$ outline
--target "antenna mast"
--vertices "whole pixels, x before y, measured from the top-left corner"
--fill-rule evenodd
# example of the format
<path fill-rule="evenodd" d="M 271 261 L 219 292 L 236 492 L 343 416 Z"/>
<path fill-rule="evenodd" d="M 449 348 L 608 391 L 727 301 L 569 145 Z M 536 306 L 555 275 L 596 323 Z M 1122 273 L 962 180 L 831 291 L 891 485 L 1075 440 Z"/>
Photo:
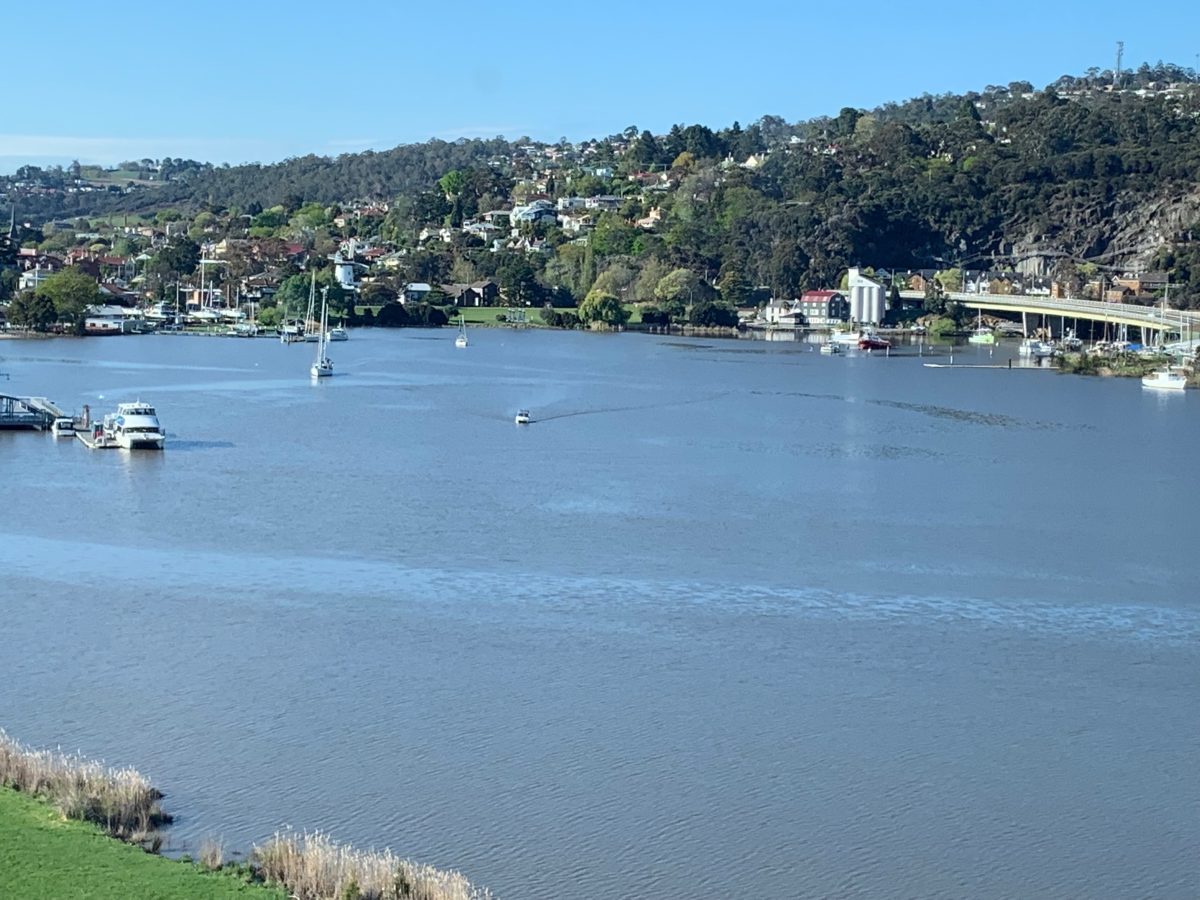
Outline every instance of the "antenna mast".
<path fill-rule="evenodd" d="M 1113 81 L 1113 87 L 1115 91 L 1119 87 L 1122 61 L 1124 45 L 1124 41 L 1117 41 L 1117 47 L 1116 66 Z"/>

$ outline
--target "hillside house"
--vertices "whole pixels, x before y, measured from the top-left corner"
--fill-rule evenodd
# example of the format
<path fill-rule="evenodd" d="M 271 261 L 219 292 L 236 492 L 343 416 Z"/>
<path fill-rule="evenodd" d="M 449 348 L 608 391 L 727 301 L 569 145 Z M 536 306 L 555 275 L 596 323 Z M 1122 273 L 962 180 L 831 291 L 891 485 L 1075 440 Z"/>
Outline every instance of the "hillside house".
<path fill-rule="evenodd" d="M 798 305 L 805 324 L 814 328 L 830 327 L 846 323 L 850 318 L 850 307 L 847 298 L 838 291 L 828 290 L 815 290 L 805 292 L 801 297 Z"/>

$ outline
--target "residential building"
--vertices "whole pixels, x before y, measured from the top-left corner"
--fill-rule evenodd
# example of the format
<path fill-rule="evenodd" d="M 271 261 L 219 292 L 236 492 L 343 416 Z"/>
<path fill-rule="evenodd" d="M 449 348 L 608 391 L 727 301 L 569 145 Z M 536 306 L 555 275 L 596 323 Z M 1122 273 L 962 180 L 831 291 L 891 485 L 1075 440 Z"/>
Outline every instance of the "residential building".
<path fill-rule="evenodd" d="M 851 316 L 851 304 L 841 292 L 830 290 L 806 291 L 800 298 L 798 306 L 804 322 L 808 327 L 817 328 L 833 327 L 849 321 Z"/>

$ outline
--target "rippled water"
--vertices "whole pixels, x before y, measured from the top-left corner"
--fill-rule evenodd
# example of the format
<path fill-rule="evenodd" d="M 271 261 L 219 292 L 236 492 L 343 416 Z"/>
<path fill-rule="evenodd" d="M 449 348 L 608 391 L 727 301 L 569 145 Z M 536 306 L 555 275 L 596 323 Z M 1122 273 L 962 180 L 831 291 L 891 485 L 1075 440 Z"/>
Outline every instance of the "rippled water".
<path fill-rule="evenodd" d="M 1194 582 L 1194 464 L 1200 396 L 1156 396 L 1129 382 L 996 369 L 926 369 L 920 356 L 826 358 L 806 345 L 490 330 L 455 351 L 452 334 L 360 331 L 333 349 L 338 376 L 315 385 L 306 377 L 311 348 L 256 341 L 168 337 L 0 343 L 0 390 L 100 411 L 136 396 L 156 403 L 172 438 L 165 454 L 94 451 L 44 435 L 0 433 L 0 725 L 30 743 L 61 745 L 141 768 L 167 790 L 176 851 L 214 834 L 242 848 L 287 823 L 459 869 L 503 897 L 584 900 L 726 896 L 1197 896 L 1200 817 L 1200 607 Z M 955 361 L 997 363 L 1005 352 L 970 347 Z M 536 424 L 513 426 L 516 408 L 530 407 Z"/>

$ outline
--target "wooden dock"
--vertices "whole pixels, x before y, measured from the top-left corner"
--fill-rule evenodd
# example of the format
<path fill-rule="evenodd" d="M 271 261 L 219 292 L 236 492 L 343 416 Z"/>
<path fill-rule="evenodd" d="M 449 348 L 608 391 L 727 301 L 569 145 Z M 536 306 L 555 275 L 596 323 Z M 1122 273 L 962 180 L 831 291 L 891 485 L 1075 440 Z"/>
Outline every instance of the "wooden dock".
<path fill-rule="evenodd" d="M 93 429 L 77 430 L 74 435 L 89 449 L 117 449 L 119 446 L 115 439 L 104 434 L 102 429 L 95 428 Z"/>

